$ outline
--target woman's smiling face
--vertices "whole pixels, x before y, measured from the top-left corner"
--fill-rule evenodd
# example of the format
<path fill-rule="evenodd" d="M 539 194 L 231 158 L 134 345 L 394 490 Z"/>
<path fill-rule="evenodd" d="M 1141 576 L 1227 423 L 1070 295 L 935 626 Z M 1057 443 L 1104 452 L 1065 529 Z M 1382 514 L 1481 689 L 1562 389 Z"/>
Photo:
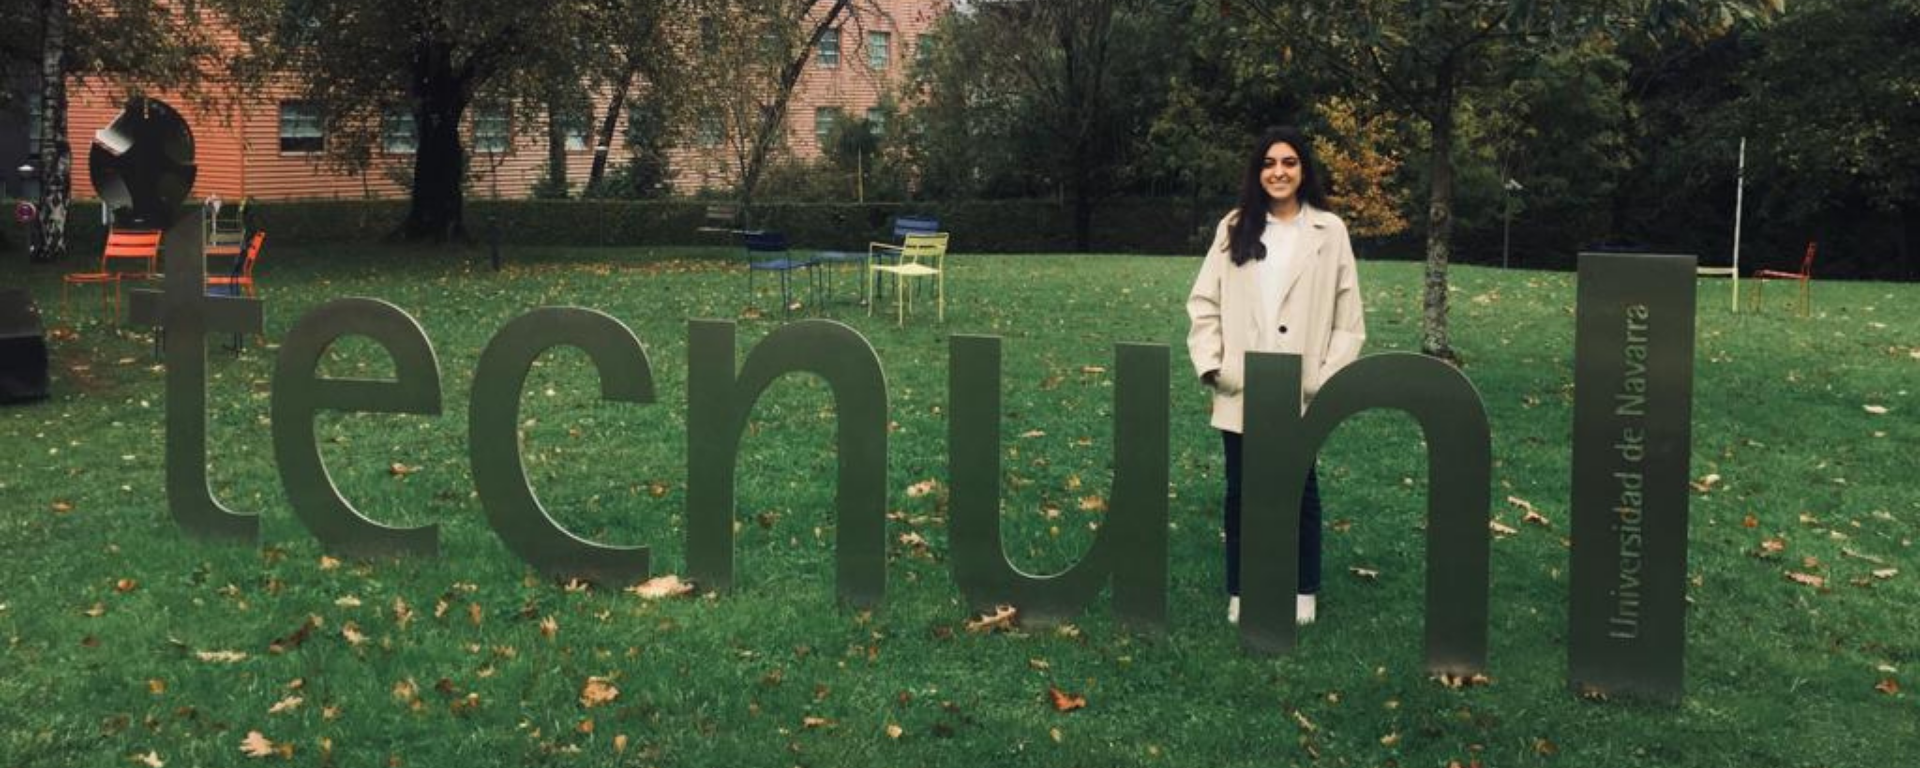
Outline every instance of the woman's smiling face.
<path fill-rule="evenodd" d="M 1276 142 L 1268 147 L 1262 165 L 1260 179 L 1262 186 L 1274 205 L 1292 205 L 1299 190 L 1301 173 L 1301 160 L 1296 149 L 1286 142 Z"/>

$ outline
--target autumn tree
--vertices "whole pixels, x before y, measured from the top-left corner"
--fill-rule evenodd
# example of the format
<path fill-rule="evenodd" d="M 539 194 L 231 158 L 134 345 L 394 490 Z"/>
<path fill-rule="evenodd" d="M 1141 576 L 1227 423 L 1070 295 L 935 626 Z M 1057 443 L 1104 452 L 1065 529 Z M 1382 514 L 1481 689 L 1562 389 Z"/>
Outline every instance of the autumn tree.
<path fill-rule="evenodd" d="M 1454 156 L 1458 111 L 1469 94 L 1502 84 L 1510 71 L 1507 66 L 1571 40 L 1583 40 L 1594 34 L 1630 35 L 1730 25 L 1762 17 L 1779 9 L 1780 0 L 1712 0 L 1706 3 L 1677 0 L 1450 0 L 1446 2 L 1406 2 L 1402 0 L 1230 0 L 1227 7 L 1244 15 L 1256 30 L 1265 31 L 1277 55 L 1299 54 L 1338 74 L 1356 91 L 1379 99 L 1385 107 L 1416 119 L 1426 135 L 1426 231 L 1422 350 L 1429 355 L 1457 361 L 1448 326 L 1448 271 L 1453 245 L 1455 177 Z"/>
<path fill-rule="evenodd" d="M 1091 241 L 1092 216 L 1098 200 L 1125 184 L 1126 175 L 1135 171 L 1144 147 L 1137 139 L 1148 134 L 1165 101 L 1170 67 L 1181 51 L 1176 41 L 1182 20 L 1171 4 L 1140 0 L 979 0 L 943 20 L 939 30 L 942 49 L 926 74 L 927 102 L 918 121 L 936 136 L 920 154 L 929 160 L 928 177 L 967 178 L 997 168 L 1019 187 L 1038 181 L 1070 202 L 1075 246 L 1084 251 Z"/>
<path fill-rule="evenodd" d="M 366 167 L 388 110 L 399 109 L 411 115 L 417 138 L 410 187 L 410 209 L 395 236 L 411 242 L 465 241 L 464 184 L 470 158 L 459 131 L 469 110 L 483 96 L 498 94 L 542 62 L 537 53 L 571 45 L 582 3 L 506 0 L 216 0 L 255 45 L 245 59 L 262 80 L 289 83 L 321 111 L 329 133 L 328 153 L 344 165 Z"/>
<path fill-rule="evenodd" d="M 689 103 L 696 142 L 725 147 L 735 197 L 745 210 L 751 208 L 755 191 L 767 171 L 770 159 L 785 138 L 786 113 L 795 89 L 824 36 L 844 25 L 857 32 L 871 18 L 880 18 L 882 10 L 869 0 L 690 0 L 682 11 L 681 45 L 687 49 L 695 82 Z"/>

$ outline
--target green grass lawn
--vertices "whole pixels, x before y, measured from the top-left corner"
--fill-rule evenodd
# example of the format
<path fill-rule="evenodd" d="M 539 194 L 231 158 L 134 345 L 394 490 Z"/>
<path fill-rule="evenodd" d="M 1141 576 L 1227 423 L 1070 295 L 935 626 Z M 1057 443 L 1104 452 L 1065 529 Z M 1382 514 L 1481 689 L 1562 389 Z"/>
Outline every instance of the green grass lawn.
<path fill-rule="evenodd" d="M 1420 652 L 1425 462 L 1416 425 L 1404 414 L 1368 413 L 1342 427 L 1321 459 L 1328 522 L 1322 616 L 1286 658 L 1245 656 L 1224 617 L 1218 526 L 1220 448 L 1185 362 L 1183 302 L 1197 259 L 1050 255 L 952 257 L 946 325 L 924 304 L 904 329 L 850 302 L 851 279 L 822 311 L 871 339 L 890 380 L 889 596 L 874 613 L 836 608 L 832 585 L 833 403 L 817 379 L 790 376 L 757 406 L 740 462 L 736 593 L 652 601 L 615 589 L 579 590 L 532 576 L 486 527 L 468 468 L 466 410 L 476 359 L 492 333 L 521 312 L 552 303 L 598 308 L 627 323 L 647 346 L 659 398 L 652 406 L 604 403 L 585 354 L 561 349 L 542 359 L 522 397 L 523 449 L 541 501 L 569 529 L 598 541 L 652 546 L 655 573 L 683 572 L 687 318 L 736 319 L 741 353 L 780 323 L 776 298 L 746 296 L 744 273 L 720 251 L 511 250 L 504 273 L 487 270 L 483 253 L 275 247 L 262 267 L 269 339 L 210 356 L 210 478 L 219 499 L 262 516 L 262 546 L 200 544 L 176 529 L 163 504 L 163 379 L 144 331 L 100 322 L 88 292 L 60 313 L 58 269 L 9 263 L 9 281 L 28 284 L 55 326 L 53 400 L 0 410 L 0 766 L 301 764 L 354 766 L 451 764 L 733 766 L 819 765 L 1830 766 L 1910 765 L 1920 747 L 1920 497 L 1913 482 L 1920 365 L 1920 287 L 1819 282 L 1811 319 L 1787 313 L 1781 286 L 1767 312 L 1730 314 L 1723 282 L 1701 283 L 1692 476 L 1719 476 L 1692 495 L 1686 700 L 1679 707 L 1581 700 L 1564 683 L 1574 279 L 1568 274 L 1455 268 L 1453 333 L 1493 424 L 1494 516 L 1518 531 L 1492 542 L 1491 684 L 1452 690 L 1424 674 Z M 1171 633 L 1156 639 L 1119 630 L 1103 601 L 1074 625 L 975 635 L 948 570 L 945 544 L 947 334 L 1004 336 L 1004 512 L 1007 549 L 1027 571 L 1061 570 L 1091 544 L 1110 482 L 1113 343 L 1148 342 L 1172 346 Z M 273 343 L 308 309 L 340 296 L 384 297 L 420 320 L 440 358 L 442 416 L 322 415 L 318 429 L 335 483 L 364 514 L 393 525 L 440 524 L 442 556 L 431 560 L 333 562 L 293 517 L 272 464 L 268 417 Z M 1417 349 L 1419 265 L 1363 263 L 1371 352 Z M 338 343 L 323 369 L 332 376 L 390 376 L 391 360 L 364 339 Z M 1051 687 L 1087 700 L 1064 714 L 1048 703 Z M 241 750 L 254 731 L 278 749 L 256 760 Z M 1538 507 L 1549 525 L 1523 524 L 1513 497 Z M 582 695 L 594 677 L 618 692 L 603 703 Z"/>

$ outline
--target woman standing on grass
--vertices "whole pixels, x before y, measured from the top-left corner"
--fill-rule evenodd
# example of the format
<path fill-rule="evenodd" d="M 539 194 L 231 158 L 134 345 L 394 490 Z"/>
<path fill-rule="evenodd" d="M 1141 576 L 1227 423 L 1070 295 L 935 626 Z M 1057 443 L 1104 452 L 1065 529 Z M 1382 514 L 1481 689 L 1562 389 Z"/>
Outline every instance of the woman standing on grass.
<path fill-rule="evenodd" d="M 1187 344 L 1195 371 L 1212 392 L 1211 425 L 1222 433 L 1226 468 L 1224 518 L 1229 622 L 1237 623 L 1239 609 L 1244 353 L 1277 352 L 1301 356 L 1302 409 L 1313 399 L 1324 381 L 1357 358 L 1366 335 L 1353 251 L 1344 222 L 1327 210 L 1323 173 L 1309 143 L 1297 128 L 1269 128 L 1258 140 L 1246 169 L 1238 206 L 1223 218 L 1186 303 L 1191 323 Z M 1310 467 L 1301 504 L 1299 575 L 1296 618 L 1299 625 L 1314 622 L 1320 581 L 1321 517 L 1316 471 Z"/>

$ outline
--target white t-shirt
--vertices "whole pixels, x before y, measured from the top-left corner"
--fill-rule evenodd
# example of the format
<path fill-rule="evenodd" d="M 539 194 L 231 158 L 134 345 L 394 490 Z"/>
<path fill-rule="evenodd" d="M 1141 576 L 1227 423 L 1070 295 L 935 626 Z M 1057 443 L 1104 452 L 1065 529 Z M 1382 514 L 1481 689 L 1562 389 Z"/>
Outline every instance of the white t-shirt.
<path fill-rule="evenodd" d="M 1277 324 L 1280 304 L 1285 287 L 1282 282 L 1292 262 L 1299 257 L 1298 251 L 1305 217 L 1305 206 L 1288 221 L 1279 220 L 1269 213 L 1260 239 L 1266 250 L 1265 258 L 1260 261 L 1257 273 L 1262 304 L 1262 316 L 1270 328 Z"/>

